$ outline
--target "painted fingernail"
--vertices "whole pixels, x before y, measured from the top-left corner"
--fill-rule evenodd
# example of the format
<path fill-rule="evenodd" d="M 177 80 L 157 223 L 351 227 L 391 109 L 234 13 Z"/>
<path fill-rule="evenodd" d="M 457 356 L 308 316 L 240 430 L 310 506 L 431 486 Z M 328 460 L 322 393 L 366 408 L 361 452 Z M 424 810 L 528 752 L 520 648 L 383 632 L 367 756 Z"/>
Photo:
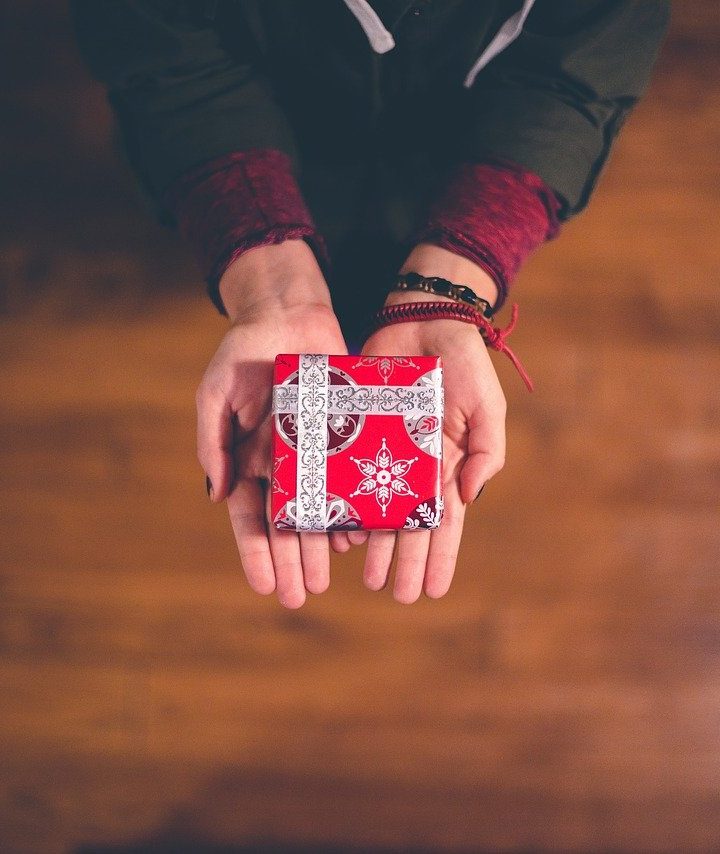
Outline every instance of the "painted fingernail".
<path fill-rule="evenodd" d="M 206 476 L 206 489 L 208 497 L 212 500 L 213 498 L 213 488 L 212 483 L 209 477 L 210 476 Z"/>
<path fill-rule="evenodd" d="M 486 484 L 483 484 L 483 485 L 478 492 L 474 500 L 475 501 L 477 501 L 484 489 Z"/>

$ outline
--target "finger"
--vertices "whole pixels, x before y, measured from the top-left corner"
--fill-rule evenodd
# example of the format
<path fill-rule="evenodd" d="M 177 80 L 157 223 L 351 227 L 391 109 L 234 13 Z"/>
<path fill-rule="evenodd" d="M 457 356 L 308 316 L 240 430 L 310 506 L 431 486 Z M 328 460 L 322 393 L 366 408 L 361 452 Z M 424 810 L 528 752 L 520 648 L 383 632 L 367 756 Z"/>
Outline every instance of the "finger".
<path fill-rule="evenodd" d="M 268 526 L 270 551 L 274 568 L 277 593 L 280 603 L 285 607 L 293 609 L 301 607 L 305 600 L 305 593 L 299 536 L 295 531 L 285 530 L 279 530 L 272 524 Z"/>
<path fill-rule="evenodd" d="M 330 563 L 328 535 L 319 533 L 301 533 L 299 537 L 302 566 L 305 588 L 309 593 L 318 594 L 326 591 L 330 581 Z"/>
<path fill-rule="evenodd" d="M 421 594 L 425 575 L 431 531 L 426 530 L 402 531 L 398 533 L 398 555 L 396 568 L 393 594 L 396 601 L 405 604 L 411 604 L 417 600 Z"/>
<path fill-rule="evenodd" d="M 376 591 L 380 590 L 386 585 L 396 541 L 396 532 L 379 530 L 370 532 L 364 569 L 364 583 L 370 589 Z"/>
<path fill-rule="evenodd" d="M 489 409 L 485 407 L 479 408 L 470 420 L 468 442 L 468 457 L 462 468 L 460 475 L 460 498 L 467 504 L 474 500 L 486 482 L 501 470 L 505 464 L 506 442 L 505 422 L 506 408 L 503 398 Z"/>
<path fill-rule="evenodd" d="M 352 547 L 346 533 L 342 531 L 333 531 L 329 533 L 329 543 L 332 549 L 337 553 L 345 553 Z"/>
<path fill-rule="evenodd" d="M 347 535 L 349 541 L 352 545 L 359 546 L 365 543 L 368 539 L 370 531 L 364 530 L 354 530 L 348 532 Z"/>
<path fill-rule="evenodd" d="M 227 499 L 227 503 L 230 519 L 244 571 L 251 589 L 258 593 L 265 595 L 272 593 L 276 588 L 275 574 L 272 562 L 265 517 L 263 489 L 258 479 L 240 479 L 235 485 Z"/>
<path fill-rule="evenodd" d="M 234 424 L 236 434 L 233 449 L 235 478 L 257 478 L 264 482 L 272 484 L 275 480 L 273 469 L 273 438 L 270 421 L 266 419 L 253 430 L 243 434 L 235 417 Z"/>
<path fill-rule="evenodd" d="M 233 445 L 233 414 L 229 402 L 221 391 L 201 383 L 196 396 L 197 416 L 197 453 L 198 459 L 209 481 L 208 493 L 212 501 L 217 502 L 224 500 L 232 488 L 234 471 L 232 451 Z"/>
<path fill-rule="evenodd" d="M 432 599 L 443 597 L 449 589 L 455 570 L 463 528 L 466 507 L 461 498 L 455 483 L 450 483 L 445 490 L 445 507 L 440 527 L 432 532 L 429 549 L 424 584 L 424 593 Z"/>

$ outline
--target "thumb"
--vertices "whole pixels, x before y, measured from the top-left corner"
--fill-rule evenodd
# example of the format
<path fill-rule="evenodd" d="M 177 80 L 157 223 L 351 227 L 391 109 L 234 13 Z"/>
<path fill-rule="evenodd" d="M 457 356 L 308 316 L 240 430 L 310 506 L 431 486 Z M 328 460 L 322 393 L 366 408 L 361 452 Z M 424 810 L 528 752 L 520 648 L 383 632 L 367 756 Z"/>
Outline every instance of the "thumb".
<path fill-rule="evenodd" d="M 206 475 L 208 494 L 212 502 L 219 502 L 225 499 L 232 488 L 234 477 L 234 467 L 232 451 L 233 443 L 233 413 L 227 399 L 219 392 L 208 391 L 201 385 L 197 397 L 197 451 L 198 459 Z"/>
<path fill-rule="evenodd" d="M 474 425 L 470 428 L 468 443 L 468 456 L 460 472 L 460 494 L 464 503 L 468 504 L 475 500 L 485 483 L 504 467 L 506 445 L 504 412 L 491 413 L 483 412 L 477 415 Z"/>
<path fill-rule="evenodd" d="M 466 459 L 460 473 L 460 495 L 463 502 L 468 504 L 474 501 L 490 476 L 487 472 L 487 465 L 486 458 L 481 454 L 475 454 Z"/>

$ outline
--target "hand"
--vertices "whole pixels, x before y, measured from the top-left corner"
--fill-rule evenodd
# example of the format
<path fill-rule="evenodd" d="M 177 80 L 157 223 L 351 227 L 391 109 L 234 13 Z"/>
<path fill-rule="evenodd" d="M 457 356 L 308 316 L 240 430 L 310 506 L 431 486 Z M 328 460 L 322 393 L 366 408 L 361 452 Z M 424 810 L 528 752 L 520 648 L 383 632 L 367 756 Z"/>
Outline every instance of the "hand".
<path fill-rule="evenodd" d="M 392 325 L 379 330 L 368 339 L 363 349 L 365 355 L 441 355 L 444 365 L 445 407 L 443 452 L 444 516 L 440 527 L 433 531 L 399 531 L 354 532 L 347 535 L 352 544 L 368 541 L 363 581 L 371 590 L 379 590 L 386 585 L 394 550 L 397 542 L 397 560 L 393 595 L 398 602 L 413 603 L 423 592 L 431 598 L 439 598 L 448 591 L 454 572 L 463 526 L 466 505 L 475 499 L 486 482 L 504 466 L 506 401 L 486 347 L 476 327 L 456 320 L 434 320 Z M 459 283 L 468 284 L 479 294 L 494 303 L 497 296 L 494 283 L 486 273 L 472 263 L 434 246 L 422 246 L 415 249 L 400 271 L 414 270 L 424 275 L 438 275 Z M 394 292 L 387 297 L 386 304 L 444 299 L 412 292 Z"/>
<path fill-rule="evenodd" d="M 271 401 L 274 357 L 280 352 L 347 353 L 346 346 L 330 303 L 329 293 L 311 248 L 303 241 L 289 240 L 281 244 L 253 249 L 240 256 L 227 270 L 220 284 L 220 292 L 233 324 L 210 363 L 197 392 L 198 430 L 198 458 L 211 483 L 211 498 L 215 503 L 225 499 L 243 567 L 252 590 L 265 595 L 276 590 L 280 603 L 289 608 L 298 608 L 305 602 L 305 592 L 322 593 L 329 585 L 329 559 L 328 536 L 321 533 L 298 533 L 279 530 L 265 522 L 270 505 L 271 463 Z"/>

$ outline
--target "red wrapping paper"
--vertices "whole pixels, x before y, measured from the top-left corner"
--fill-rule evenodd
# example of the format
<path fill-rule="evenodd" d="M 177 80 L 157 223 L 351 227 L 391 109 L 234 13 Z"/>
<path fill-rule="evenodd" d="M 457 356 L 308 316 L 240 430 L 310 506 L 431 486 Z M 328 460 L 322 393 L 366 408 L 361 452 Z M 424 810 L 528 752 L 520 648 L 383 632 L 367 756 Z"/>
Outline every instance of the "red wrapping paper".
<path fill-rule="evenodd" d="M 271 512 L 273 524 L 278 528 L 306 531 L 369 529 L 426 529 L 439 527 L 443 511 L 442 478 L 443 392 L 441 358 L 433 356 L 361 356 L 309 354 L 281 354 L 276 357 L 273 394 L 273 470 Z"/>

